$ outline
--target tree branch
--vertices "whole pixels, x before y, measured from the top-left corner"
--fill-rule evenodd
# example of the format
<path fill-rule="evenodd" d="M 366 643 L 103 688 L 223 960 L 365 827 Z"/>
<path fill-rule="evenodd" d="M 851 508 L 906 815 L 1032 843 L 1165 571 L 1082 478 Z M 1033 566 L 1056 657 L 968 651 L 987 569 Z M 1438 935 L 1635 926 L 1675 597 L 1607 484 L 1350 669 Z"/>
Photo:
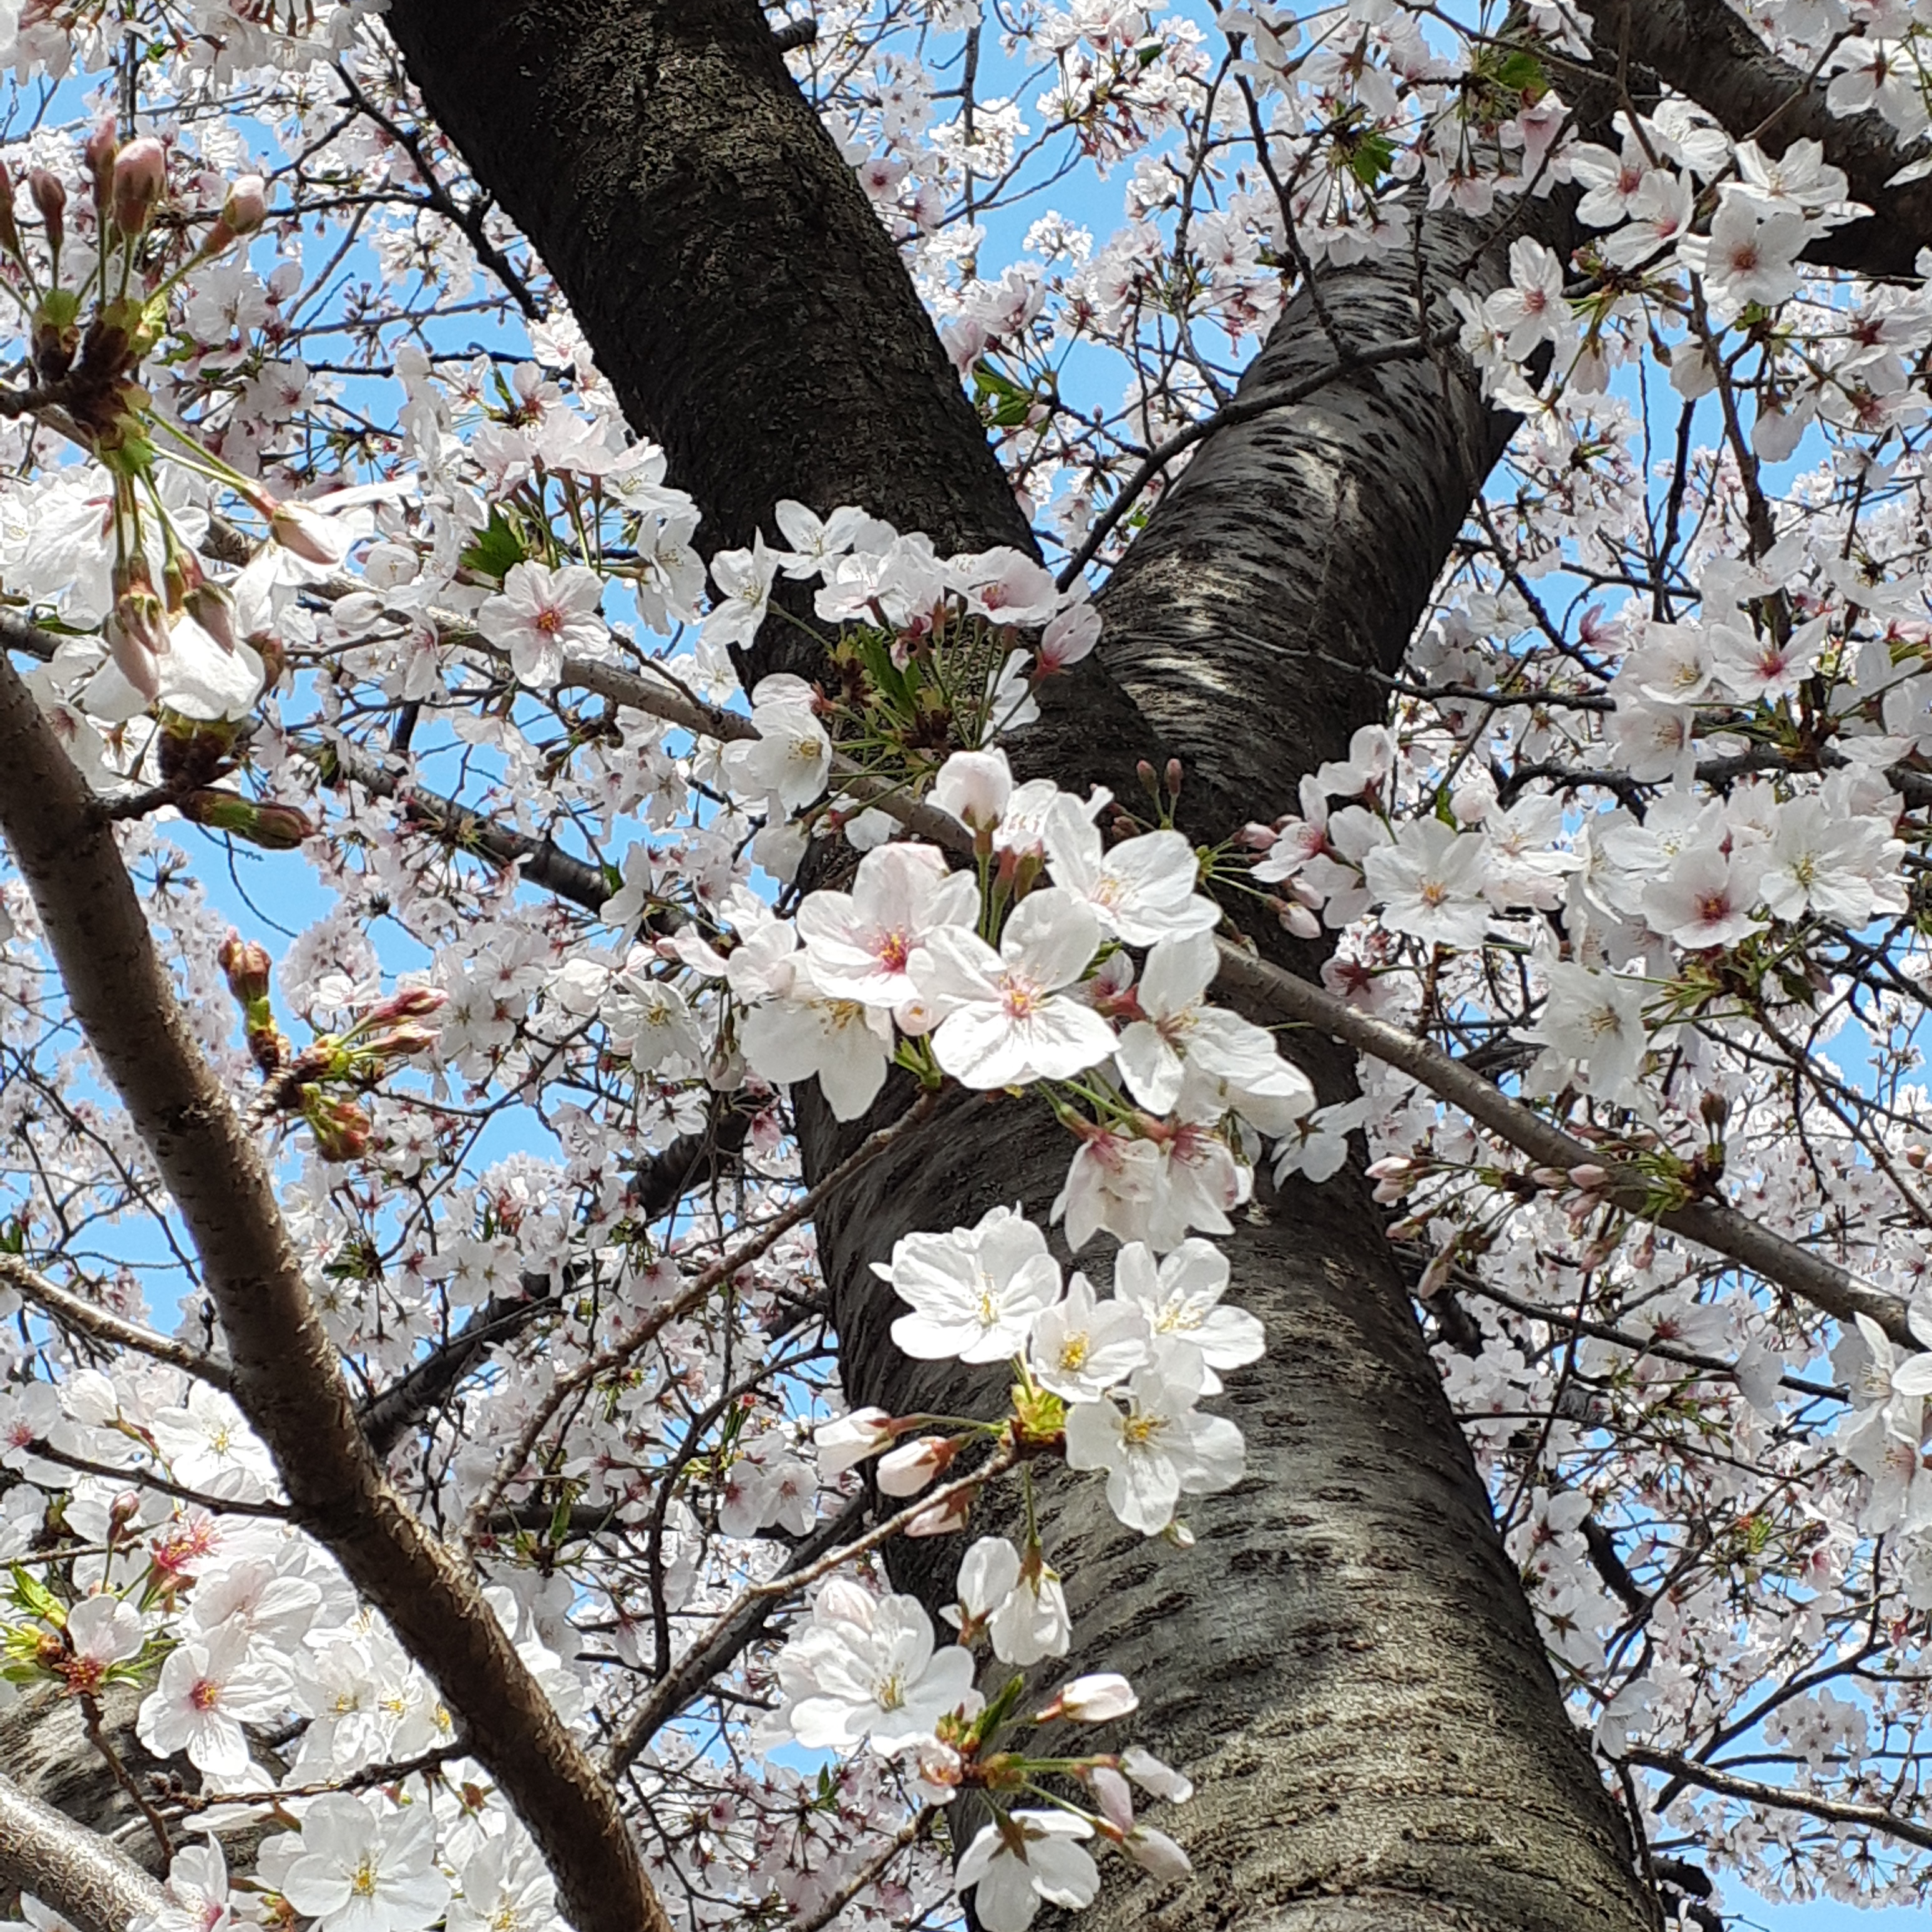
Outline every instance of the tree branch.
<path fill-rule="evenodd" d="M 103 814 L 10 663 L 0 656 L 0 824 L 28 886 L 79 1024 L 158 1166 L 203 1264 L 205 1281 L 230 1346 L 234 1396 L 273 1455 L 295 1516 L 331 1550 L 363 1596 L 386 1614 L 406 1651 L 423 1666 L 548 1858 L 567 1911 L 582 1932 L 667 1932 L 668 1922 L 644 1875 L 614 1796 L 551 1708 L 465 1568 L 435 1539 L 388 1484 L 362 1433 L 336 1352 L 310 1300 L 262 1154 L 201 1054 L 154 949 L 142 911 Z"/>
<path fill-rule="evenodd" d="M 29 1892 L 83 1932 L 124 1932 L 131 1918 L 164 1911 L 167 1898 L 158 1882 L 104 1838 L 30 1796 L 10 1779 L 0 1775 L 0 1881 Z"/>

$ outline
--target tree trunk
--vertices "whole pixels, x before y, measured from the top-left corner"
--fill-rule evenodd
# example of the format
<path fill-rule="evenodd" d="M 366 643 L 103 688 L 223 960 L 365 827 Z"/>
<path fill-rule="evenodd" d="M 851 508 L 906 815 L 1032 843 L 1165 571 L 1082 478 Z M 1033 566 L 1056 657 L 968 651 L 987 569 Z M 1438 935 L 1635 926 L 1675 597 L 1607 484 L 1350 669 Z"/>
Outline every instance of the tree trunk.
<path fill-rule="evenodd" d="M 1616 1814 L 1568 1717 L 1358 1172 L 1267 1203 L 1229 1245 L 1236 1298 L 1268 1323 L 1270 1353 L 1229 1394 L 1250 1444 L 1247 1481 L 1192 1513 L 1200 1545 L 1183 1556 L 1120 1529 L 1091 1483 L 1048 1484 L 1046 1537 L 1076 1577 L 1088 1654 L 1132 1673 L 1145 1702 L 1135 1734 L 1190 1769 L 1202 1793 L 1168 1822 L 1193 1852 L 1199 1876 L 1149 1917 L 1144 1886 L 1116 1887 L 1098 1924 L 1630 1931 L 1654 1923 Z M 433 110 L 557 276 L 635 424 L 664 442 L 715 543 L 746 543 L 779 498 L 862 504 L 952 548 L 1031 542 L 1008 488 L 861 191 L 787 75 L 751 0 L 664 7 L 396 0 L 388 20 Z M 1406 367 L 1346 373 L 1311 402 L 1211 438 L 1108 588 L 1106 654 L 1060 683 L 1047 718 L 1014 747 L 1029 768 L 1124 786 L 1141 751 L 1178 748 L 1196 771 L 1197 825 L 1282 808 L 1299 776 L 1384 705 L 1370 670 L 1393 670 L 1468 502 L 1508 433 L 1477 399 L 1468 365 L 1449 351 Z M 951 1226 L 1004 1201 L 1045 1214 L 1071 1150 L 1043 1111 L 994 1100 L 908 1144 L 823 1217 L 820 1238 L 853 1400 L 951 1410 L 1000 1398 L 997 1376 L 904 1361 L 886 1338 L 895 1304 L 867 1268 L 909 1228 Z M 1328 282 L 1357 348 L 1418 332 L 1413 263 Z M 1508 238 L 1430 223 L 1422 277 L 1493 285 Z M 1249 394 L 1334 358 L 1305 301 L 1291 306 L 1246 386 Z M 847 1145 L 811 1094 L 799 1096 L 808 1177 Z M 904 1574 L 950 1582 L 956 1546 L 909 1549 Z M 1562 224 L 1562 209 L 1544 204 L 1523 218 Z"/>

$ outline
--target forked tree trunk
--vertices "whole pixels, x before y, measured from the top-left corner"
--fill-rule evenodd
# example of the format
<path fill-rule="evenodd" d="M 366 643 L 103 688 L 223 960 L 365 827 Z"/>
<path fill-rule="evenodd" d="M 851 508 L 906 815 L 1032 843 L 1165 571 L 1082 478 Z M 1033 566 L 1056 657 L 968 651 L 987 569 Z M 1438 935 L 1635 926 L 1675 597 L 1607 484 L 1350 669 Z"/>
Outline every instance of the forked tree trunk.
<path fill-rule="evenodd" d="M 1086 1657 L 1130 1672 L 1145 1700 L 1135 1735 L 1192 1773 L 1202 1796 L 1167 1822 L 1192 1850 L 1198 1876 L 1150 1911 L 1145 1886 L 1116 1886 L 1093 1925 L 1631 1932 L 1655 1922 L 1617 1814 L 1569 1718 L 1358 1172 L 1267 1202 L 1229 1245 L 1236 1297 L 1268 1324 L 1269 1355 L 1230 1390 L 1250 1448 L 1248 1480 L 1190 1511 L 1199 1546 L 1183 1557 L 1120 1529 L 1090 1482 L 1048 1484 L 1046 1538 L 1076 1577 Z M 388 20 L 432 109 L 556 274 L 636 427 L 660 440 L 705 512 L 707 545 L 746 542 L 778 498 L 862 504 L 952 548 L 1030 542 L 1008 488 L 863 196 L 784 71 L 752 0 L 662 5 L 395 0 Z M 1082 666 L 1016 751 L 1030 768 L 1128 788 L 1135 756 L 1178 748 L 1195 768 L 1192 828 L 1213 836 L 1292 801 L 1295 780 L 1384 706 L 1370 669 L 1393 670 L 1451 538 L 1508 430 L 1474 397 L 1467 366 L 1448 352 L 1410 366 L 1347 373 L 1307 404 L 1213 438 L 1108 589 L 1106 661 Z M 846 1376 L 854 1400 L 955 1411 L 998 1395 L 984 1372 L 904 1362 L 886 1337 L 893 1304 L 866 1266 L 908 1228 L 950 1226 L 1003 1201 L 1046 1213 L 1070 1148 L 1041 1110 L 1000 1100 L 968 1112 L 872 1174 L 820 1224 Z M 1416 331 L 1414 266 L 1397 263 L 1328 284 L 1360 348 Z M 1292 308 L 1249 380 L 1250 390 L 1333 358 L 1304 302 Z M 1426 248 L 1427 274 L 1493 286 L 1502 246 L 1436 224 Z M 808 1176 L 847 1144 L 807 1094 L 799 1097 Z M 904 1574 L 947 1581 L 956 1547 L 908 1552 Z M 1331 1094 L 1346 1072 L 1316 1059 Z"/>

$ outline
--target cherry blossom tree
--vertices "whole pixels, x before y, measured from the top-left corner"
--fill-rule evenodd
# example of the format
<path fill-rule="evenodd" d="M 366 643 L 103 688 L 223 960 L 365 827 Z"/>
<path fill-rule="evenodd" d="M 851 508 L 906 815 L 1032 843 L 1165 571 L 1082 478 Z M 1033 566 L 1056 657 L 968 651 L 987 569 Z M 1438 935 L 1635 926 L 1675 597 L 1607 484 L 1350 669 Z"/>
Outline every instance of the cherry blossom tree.
<path fill-rule="evenodd" d="M 1547 0 L 1504 11 L 884 0 L 452 4 L 449 0 L 6 0 L 0 280 L 14 311 L 0 472 L 0 1876 L 43 1932 L 313 1924 L 325 1932 L 968 1924 L 1020 1932 L 1048 1908 L 1093 1926 L 1721 1928 L 1752 1896 L 1921 1902 L 1932 1885 L 1932 1508 L 1924 866 L 1932 831 L 1932 553 L 1919 462 L 1932 382 L 1932 80 L 1905 0 Z"/>

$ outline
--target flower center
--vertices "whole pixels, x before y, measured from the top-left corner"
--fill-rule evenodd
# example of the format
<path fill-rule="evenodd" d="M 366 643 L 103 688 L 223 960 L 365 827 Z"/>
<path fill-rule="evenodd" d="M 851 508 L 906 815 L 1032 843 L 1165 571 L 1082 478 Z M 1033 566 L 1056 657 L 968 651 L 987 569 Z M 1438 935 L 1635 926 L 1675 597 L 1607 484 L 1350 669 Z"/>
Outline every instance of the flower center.
<path fill-rule="evenodd" d="M 188 1694 L 188 1702 L 194 1708 L 204 1712 L 216 1708 L 219 1704 L 222 1687 L 214 1680 L 199 1679 L 190 1687 Z"/>
<path fill-rule="evenodd" d="M 1041 1002 L 1043 992 L 1035 982 L 1017 972 L 1010 971 L 1002 975 L 998 982 L 1004 1009 L 1010 1019 L 1025 1020 L 1030 1017 Z"/>
<path fill-rule="evenodd" d="M 883 934 L 878 943 L 876 956 L 880 964 L 888 971 L 896 974 L 905 971 L 912 949 L 909 937 L 903 932 L 895 931 Z"/>
<path fill-rule="evenodd" d="M 373 1896 L 377 1887 L 378 1876 L 372 1861 L 365 1857 L 358 1865 L 352 1879 L 352 1891 L 355 1895 L 364 1898 Z"/>
<path fill-rule="evenodd" d="M 1155 1442 L 1165 1426 L 1165 1418 L 1154 1414 L 1137 1414 L 1125 1420 L 1122 1425 L 1123 1441 L 1130 1447 L 1144 1448 Z"/>
<path fill-rule="evenodd" d="M 563 623 L 562 614 L 556 608 L 548 608 L 538 613 L 533 620 L 534 628 L 548 634 L 554 635 L 561 631 Z"/>
<path fill-rule="evenodd" d="M 894 1711 L 902 1708 L 906 1702 L 903 1672 L 896 1670 L 883 1680 L 876 1688 L 875 1700 L 883 1711 Z"/>

